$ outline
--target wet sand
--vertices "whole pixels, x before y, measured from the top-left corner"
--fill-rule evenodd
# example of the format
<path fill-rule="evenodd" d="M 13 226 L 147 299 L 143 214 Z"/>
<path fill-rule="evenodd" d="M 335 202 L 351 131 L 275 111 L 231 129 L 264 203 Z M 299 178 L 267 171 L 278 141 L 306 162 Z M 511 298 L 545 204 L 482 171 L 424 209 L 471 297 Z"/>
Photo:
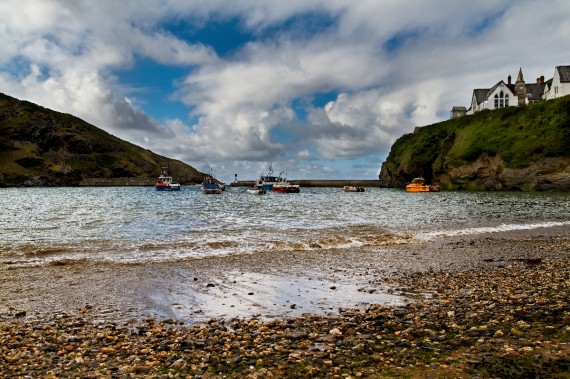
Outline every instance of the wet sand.
<path fill-rule="evenodd" d="M 25 312 L 28 317 L 71 312 L 89 308 L 92 319 L 101 321 L 152 318 L 159 320 L 171 319 L 188 324 L 200 323 L 213 318 L 256 318 L 264 320 L 290 318 L 306 313 L 329 316 L 338 315 L 340 309 L 351 308 L 362 309 L 371 304 L 400 306 L 414 300 L 407 297 L 402 278 L 411 273 L 433 270 L 463 270 L 507 265 L 531 258 L 567 258 L 570 250 L 570 226 L 447 238 L 443 237 L 427 242 L 396 245 L 372 249 L 366 247 L 353 250 L 322 250 L 297 252 L 226 256 L 181 261 L 140 264 L 124 264 L 89 262 L 60 262 L 48 265 L 18 267 L 4 263 L 0 264 L 0 319 L 12 317 L 16 313 Z"/>

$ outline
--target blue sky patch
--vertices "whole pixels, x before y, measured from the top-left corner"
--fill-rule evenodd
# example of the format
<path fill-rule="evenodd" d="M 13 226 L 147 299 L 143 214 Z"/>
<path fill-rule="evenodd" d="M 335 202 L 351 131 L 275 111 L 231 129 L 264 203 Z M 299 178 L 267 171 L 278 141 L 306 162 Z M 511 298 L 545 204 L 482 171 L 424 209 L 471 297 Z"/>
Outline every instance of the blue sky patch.
<path fill-rule="evenodd" d="M 171 33 L 191 44 L 201 43 L 214 49 L 217 54 L 222 58 L 232 55 L 244 45 L 249 42 L 255 39 L 255 35 L 245 30 L 241 18 L 237 17 L 229 19 L 212 19 L 207 21 L 203 26 L 199 26 L 185 22 L 180 22 L 176 24 L 169 24 L 168 29 Z"/>
<path fill-rule="evenodd" d="M 324 34 L 328 33 L 337 26 L 338 20 L 338 16 L 330 13 L 314 11 L 314 12 L 301 13 L 289 18 L 282 23 L 270 26 L 263 31 L 264 39 L 273 39 L 277 37 L 281 38 L 284 36 L 294 40 L 303 40 L 316 37 L 314 35 Z"/>
<path fill-rule="evenodd" d="M 413 30 L 409 31 L 404 31 L 397 33 L 390 38 L 384 43 L 383 47 L 386 52 L 391 53 L 396 53 L 407 43 L 411 40 L 417 38 L 421 33 L 417 30 Z"/>
<path fill-rule="evenodd" d="M 162 122 L 168 119 L 178 118 L 186 121 L 189 110 L 188 107 L 177 101 L 172 98 L 172 93 L 176 91 L 175 83 L 184 78 L 189 71 L 189 68 L 163 65 L 148 59 L 137 59 L 135 65 L 129 69 L 125 70 L 119 70 L 115 72 L 123 86 L 127 87 L 127 96 L 136 98 L 138 102 L 143 102 L 145 112 L 155 119 Z"/>
<path fill-rule="evenodd" d="M 494 26 L 497 22 L 499 20 L 504 16 L 504 10 L 490 15 L 484 18 L 477 20 L 475 20 L 476 22 L 470 26 L 468 33 L 469 37 L 476 37 L 482 34 L 490 28 Z"/>

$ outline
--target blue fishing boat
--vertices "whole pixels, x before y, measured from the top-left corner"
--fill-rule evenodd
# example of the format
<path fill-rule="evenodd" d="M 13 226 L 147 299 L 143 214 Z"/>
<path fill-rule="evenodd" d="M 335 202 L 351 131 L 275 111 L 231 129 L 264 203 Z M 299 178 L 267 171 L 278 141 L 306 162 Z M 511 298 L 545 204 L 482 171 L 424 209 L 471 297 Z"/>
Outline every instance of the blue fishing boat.
<path fill-rule="evenodd" d="M 211 177 L 205 177 L 203 182 L 202 185 L 202 192 L 205 194 L 220 194 L 222 193 L 222 189 L 216 180 Z"/>

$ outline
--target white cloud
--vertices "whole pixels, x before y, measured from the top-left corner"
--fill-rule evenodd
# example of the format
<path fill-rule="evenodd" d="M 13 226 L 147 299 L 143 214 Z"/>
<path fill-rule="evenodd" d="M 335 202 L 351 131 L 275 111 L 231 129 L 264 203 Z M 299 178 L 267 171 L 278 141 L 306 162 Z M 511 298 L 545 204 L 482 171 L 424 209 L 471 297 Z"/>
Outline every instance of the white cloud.
<path fill-rule="evenodd" d="M 199 166 L 215 165 L 220 171 L 250 170 L 257 173 L 271 161 L 294 167 L 301 176 L 309 167 L 324 173 L 332 164 L 321 159 L 385 157 L 393 140 L 417 126 L 436 122 L 447 116 L 452 105 L 468 105 L 473 87 L 488 87 L 522 68 L 528 82 L 541 75 L 551 76 L 555 65 L 569 64 L 565 47 L 570 30 L 570 3 L 562 0 L 548 2 L 548 6 L 529 0 L 514 2 L 487 0 L 477 2 L 437 1 L 405 1 L 293 0 L 285 2 L 243 1 L 155 1 L 133 2 L 102 1 L 10 0 L 0 3 L 0 91 L 64 112 L 72 113 L 123 138 Z M 146 115 L 130 85 L 118 82 L 113 70 L 130 68 L 141 57 L 163 65 L 186 67 L 189 73 L 179 81 L 175 97 L 187 105 L 194 121 L 173 120 L 160 124 Z M 168 29 L 169 23 L 185 23 L 191 31 L 213 20 L 240 19 L 240 25 L 257 38 L 226 57 L 218 57 L 212 46 L 190 41 Z M 315 108 L 309 102 L 316 93 L 340 93 L 326 106 Z M 307 119 L 297 117 L 299 103 L 306 105 Z M 322 27 L 314 26 L 324 19 Z"/>

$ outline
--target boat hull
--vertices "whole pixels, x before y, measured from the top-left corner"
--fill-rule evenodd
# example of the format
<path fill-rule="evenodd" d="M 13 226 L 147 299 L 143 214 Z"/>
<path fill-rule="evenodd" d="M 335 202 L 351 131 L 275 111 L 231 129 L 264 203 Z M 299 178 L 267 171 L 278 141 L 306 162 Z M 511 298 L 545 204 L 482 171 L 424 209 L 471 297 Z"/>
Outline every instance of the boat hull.
<path fill-rule="evenodd" d="M 435 186 L 421 185 L 415 185 L 411 184 L 406 186 L 406 191 L 409 192 L 439 192 L 439 187 Z"/>
<path fill-rule="evenodd" d="M 221 194 L 223 190 L 216 182 L 211 179 L 206 179 L 202 184 L 202 192 L 205 194 Z"/>
<path fill-rule="evenodd" d="M 180 185 L 156 185 L 155 188 L 158 191 L 180 191 L 181 188 Z"/>
<path fill-rule="evenodd" d="M 249 188 L 245 191 L 249 194 L 255 195 L 259 195 L 266 194 L 267 192 L 266 190 L 262 188 L 258 188 L 252 189 L 253 188 Z"/>
<path fill-rule="evenodd" d="M 363 187 L 349 186 L 344 186 L 343 189 L 344 192 L 365 192 L 364 188 Z"/>
<path fill-rule="evenodd" d="M 439 192 L 439 186 L 437 185 L 429 185 L 425 184 L 424 180 L 422 177 L 418 177 L 413 179 L 413 181 L 406 186 L 406 191 L 409 192 Z"/>
<path fill-rule="evenodd" d="M 288 185 L 284 186 L 280 185 L 274 185 L 272 191 L 278 193 L 299 193 L 300 191 L 300 189 L 298 185 Z"/>

